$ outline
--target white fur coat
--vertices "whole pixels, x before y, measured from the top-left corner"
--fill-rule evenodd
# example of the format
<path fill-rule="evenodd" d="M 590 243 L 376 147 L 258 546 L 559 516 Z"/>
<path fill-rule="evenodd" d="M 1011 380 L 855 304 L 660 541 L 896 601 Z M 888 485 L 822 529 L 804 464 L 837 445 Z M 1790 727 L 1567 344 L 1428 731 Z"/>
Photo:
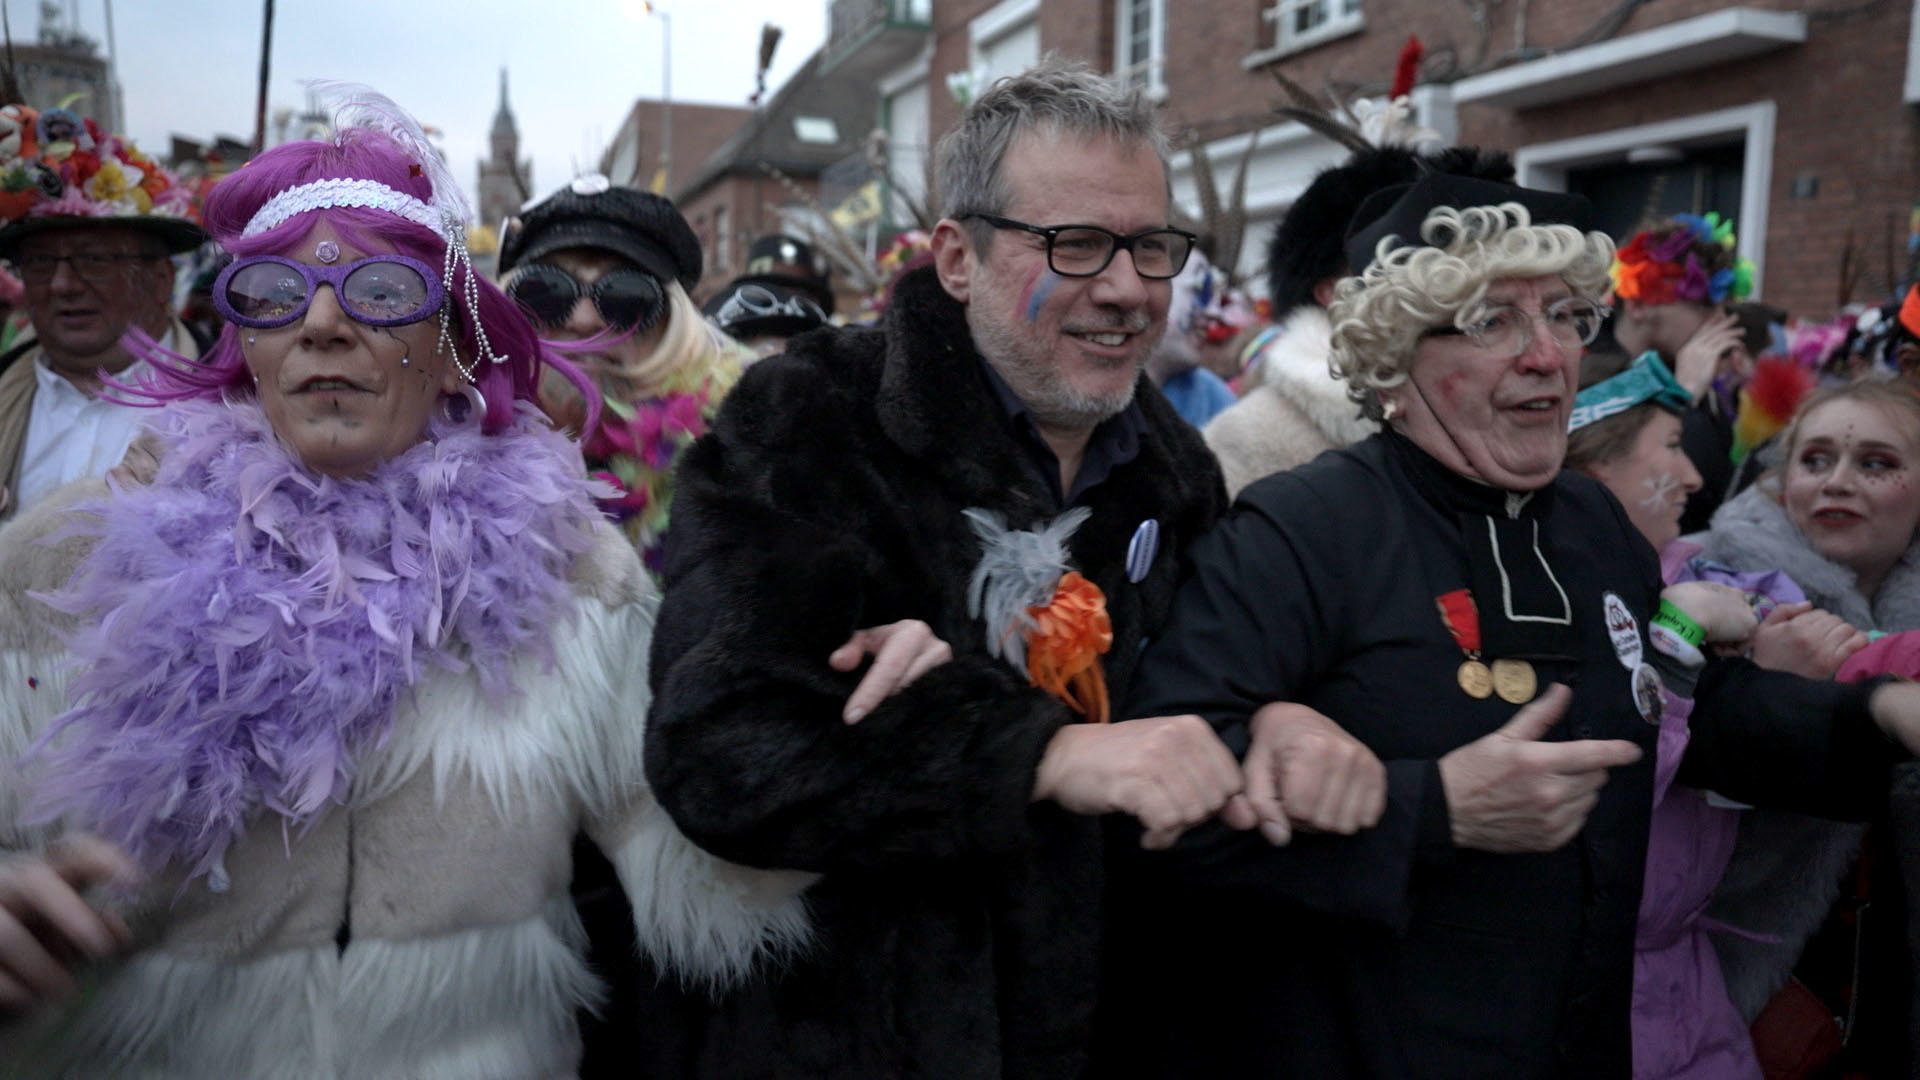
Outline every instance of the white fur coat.
<path fill-rule="evenodd" d="M 292 836 L 262 818 L 228 854 L 229 891 L 163 873 L 121 904 L 137 944 L 120 962 L 90 973 L 79 1005 L 0 1025 L 0 1072 L 9 1077 L 520 1079 L 574 1076 L 579 1050 L 573 1011 L 598 997 L 600 986 L 582 960 L 583 933 L 568 898 L 571 839 L 582 828 L 609 854 L 634 905 L 639 943 L 666 969 L 693 984 L 736 982 L 758 961 L 803 944 L 807 932 L 801 894 L 812 875 L 754 870 L 721 861 L 690 844 L 653 800 L 642 773 L 648 646 L 658 596 L 630 546 L 610 526 L 575 569 L 572 621 L 557 629 L 554 667 L 529 663 L 514 674 L 522 694 L 501 706 L 488 700 L 471 674 L 433 674 L 400 706 L 390 739 L 362 762 L 348 805 Z M 52 614 L 25 594 L 64 582 L 83 551 L 78 542 L 44 543 L 73 494 L 52 498 L 0 531 L 0 845 L 38 847 L 52 834 L 20 826 L 13 764 L 38 732 L 64 709 L 66 678 Z M 93 481 L 74 494 L 99 494 Z"/>
<path fill-rule="evenodd" d="M 1203 437 L 1220 462 L 1230 497 L 1260 477 L 1302 465 L 1326 451 L 1351 445 L 1373 434 L 1378 426 L 1360 416 L 1359 406 L 1346 395 L 1346 382 L 1334 376 L 1329 366 L 1330 325 L 1323 309 L 1307 306 L 1288 317 L 1283 330 L 1262 354 L 1262 383 L 1217 416 L 1204 428 Z"/>

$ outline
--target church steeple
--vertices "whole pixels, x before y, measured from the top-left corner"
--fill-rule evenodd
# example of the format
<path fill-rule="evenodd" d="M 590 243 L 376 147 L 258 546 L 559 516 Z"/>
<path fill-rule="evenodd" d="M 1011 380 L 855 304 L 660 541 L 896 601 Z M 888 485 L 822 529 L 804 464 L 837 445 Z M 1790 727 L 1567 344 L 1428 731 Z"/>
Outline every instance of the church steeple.
<path fill-rule="evenodd" d="M 489 141 L 490 157 L 480 162 L 477 189 L 481 222 L 496 226 L 504 217 L 513 213 L 531 194 L 531 162 L 519 160 L 517 126 L 509 103 L 507 70 L 503 67 L 500 72 L 500 102 L 492 122 Z"/>
<path fill-rule="evenodd" d="M 495 161 L 513 162 L 517 157 L 517 126 L 508 101 L 508 71 L 504 66 L 500 72 L 500 100 L 498 109 L 492 122 L 490 141 L 492 156 Z"/>

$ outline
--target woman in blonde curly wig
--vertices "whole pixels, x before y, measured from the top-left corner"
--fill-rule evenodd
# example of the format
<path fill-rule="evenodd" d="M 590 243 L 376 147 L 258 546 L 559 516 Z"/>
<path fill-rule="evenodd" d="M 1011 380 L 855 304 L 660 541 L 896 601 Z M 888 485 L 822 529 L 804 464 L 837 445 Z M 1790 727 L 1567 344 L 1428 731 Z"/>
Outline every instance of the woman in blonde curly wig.
<path fill-rule="evenodd" d="M 1435 209 L 1419 226 L 1425 246 L 1396 246 L 1397 237 L 1382 237 L 1367 257 L 1374 259 L 1363 274 L 1339 282 L 1332 307 L 1332 364 L 1349 383 L 1349 394 L 1377 421 L 1382 405 L 1376 392 L 1404 384 L 1420 339 L 1434 327 L 1448 321 L 1463 330 L 1482 316 L 1489 285 L 1499 280 L 1559 276 L 1576 296 L 1597 297 L 1605 292 L 1614 245 L 1605 235 L 1562 224 L 1533 224 L 1529 209 L 1512 201 L 1498 206 Z"/>
<path fill-rule="evenodd" d="M 1335 354 L 1389 422 L 1382 433 L 1248 485 L 1214 532 L 1196 544 L 1164 631 L 1140 662 L 1126 716 L 1201 714 L 1237 749 L 1260 830 L 1183 837 L 1161 885 L 1190 892 L 1190 915 L 1168 915 L 1155 975 L 1166 985 L 1207 984 L 1210 993 L 1160 1019 L 1184 1037 L 1174 1060 L 1128 1063 L 1127 1076 L 1285 1075 L 1297 1080 L 1633 1077 L 1628 1010 L 1664 682 L 1697 673 L 1648 633 L 1665 600 L 1655 554 L 1599 482 L 1561 469 L 1583 345 L 1597 332 L 1609 242 L 1579 227 L 1590 211 L 1583 199 L 1454 176 L 1428 176 L 1375 206 L 1349 244 L 1349 265 L 1367 269 L 1339 285 L 1331 312 Z M 1867 692 L 1701 657 L 1693 699 L 1682 782 L 1742 798 L 1842 799 L 1891 756 L 1867 719 Z M 1355 832 L 1286 837 L 1292 808 L 1332 803 L 1369 809 Z M 1334 739 L 1341 728 L 1365 748 L 1309 786 L 1289 765 L 1302 745 Z M 1849 737 L 1767 743 L 1752 735 L 1843 712 Z M 1219 975 L 1222 954 L 1245 976 Z"/>

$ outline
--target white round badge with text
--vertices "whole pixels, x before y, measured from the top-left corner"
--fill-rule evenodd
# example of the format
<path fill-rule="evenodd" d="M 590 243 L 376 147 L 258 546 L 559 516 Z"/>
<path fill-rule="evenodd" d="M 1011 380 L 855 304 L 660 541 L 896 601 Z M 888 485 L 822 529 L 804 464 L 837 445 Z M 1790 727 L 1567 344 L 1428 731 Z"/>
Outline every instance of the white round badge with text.
<path fill-rule="evenodd" d="M 1643 644 L 1638 623 L 1623 600 L 1614 593 L 1607 592 L 1603 594 L 1603 613 L 1608 634 L 1613 648 L 1622 665 L 1630 671 L 1637 669 L 1643 662 Z"/>

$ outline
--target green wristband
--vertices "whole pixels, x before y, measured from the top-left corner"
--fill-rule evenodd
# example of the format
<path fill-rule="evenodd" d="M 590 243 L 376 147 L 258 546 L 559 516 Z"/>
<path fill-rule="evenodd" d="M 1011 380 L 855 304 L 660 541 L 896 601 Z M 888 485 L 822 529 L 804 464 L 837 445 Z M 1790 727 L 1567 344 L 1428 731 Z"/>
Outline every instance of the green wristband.
<path fill-rule="evenodd" d="M 1692 646 L 1697 648 L 1706 640 L 1706 634 L 1702 626 L 1683 610 L 1668 600 L 1663 598 L 1660 603 L 1657 613 L 1652 621 L 1671 630 Z"/>

